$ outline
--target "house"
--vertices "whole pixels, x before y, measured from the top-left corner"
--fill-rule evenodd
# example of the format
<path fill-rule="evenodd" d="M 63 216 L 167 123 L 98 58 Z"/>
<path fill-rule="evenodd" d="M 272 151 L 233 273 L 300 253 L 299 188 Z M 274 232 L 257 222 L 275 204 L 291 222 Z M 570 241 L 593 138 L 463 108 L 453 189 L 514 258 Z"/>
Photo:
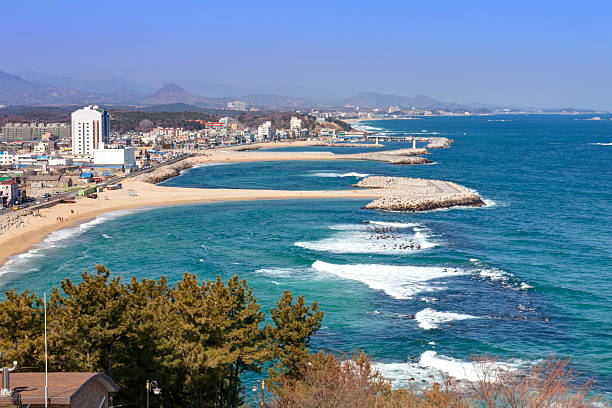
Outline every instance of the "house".
<path fill-rule="evenodd" d="M 6 207 L 14 204 L 18 202 L 20 197 L 19 187 L 16 181 L 12 179 L 7 180 L 0 182 L 0 208 L 4 206 Z"/>
<path fill-rule="evenodd" d="M 53 188 L 62 187 L 72 187 L 72 180 L 69 176 L 55 175 L 34 175 L 28 177 L 27 181 L 31 188 L 55 187 Z"/>
<path fill-rule="evenodd" d="M 112 379 L 103 373 L 80 372 L 54 372 L 48 374 L 48 407 L 93 408 L 113 408 L 113 396 L 119 389 Z M 33 373 L 10 373 L 10 392 L 6 395 L 0 395 L 0 407 L 21 407 L 40 408 L 45 407 L 44 391 L 45 387 L 45 373 L 41 372 Z"/>

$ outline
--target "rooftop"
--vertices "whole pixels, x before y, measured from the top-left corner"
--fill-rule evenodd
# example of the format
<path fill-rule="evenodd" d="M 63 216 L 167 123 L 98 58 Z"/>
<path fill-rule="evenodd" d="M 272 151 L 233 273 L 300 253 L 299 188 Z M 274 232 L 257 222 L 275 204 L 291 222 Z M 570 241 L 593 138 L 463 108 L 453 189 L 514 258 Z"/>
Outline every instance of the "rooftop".
<path fill-rule="evenodd" d="M 101 373 L 81 372 L 56 372 L 52 373 L 48 373 L 48 392 L 50 405 L 70 405 L 78 394 L 90 383 L 95 381 L 105 388 L 107 392 L 118 392 L 118 387 L 111 378 L 106 375 Z M 11 396 L 0 397 L 0 407 L 8 403 L 13 405 L 44 404 L 45 373 L 41 372 L 39 373 L 11 373 L 10 378 L 10 385 L 13 392 Z"/>

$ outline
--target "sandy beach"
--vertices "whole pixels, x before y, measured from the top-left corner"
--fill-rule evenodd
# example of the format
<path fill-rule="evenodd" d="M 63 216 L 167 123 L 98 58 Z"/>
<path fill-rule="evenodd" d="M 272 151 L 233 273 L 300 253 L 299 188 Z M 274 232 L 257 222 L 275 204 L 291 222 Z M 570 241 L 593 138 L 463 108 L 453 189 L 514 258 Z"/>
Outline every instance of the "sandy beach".
<path fill-rule="evenodd" d="M 0 221 L 0 266 L 11 256 L 27 251 L 31 246 L 41 241 L 50 233 L 92 219 L 101 214 L 118 210 L 145 207 L 223 201 L 289 199 L 322 198 L 348 198 L 377 199 L 387 195 L 389 191 L 378 189 L 358 189 L 335 191 L 311 191 L 224 189 L 207 189 L 168 187 L 151 184 L 178 175 L 180 170 L 207 163 L 273 161 L 316 160 L 377 160 L 397 163 L 397 154 L 401 155 L 403 160 L 422 159 L 418 157 L 404 157 L 428 153 L 425 149 L 417 149 L 413 152 L 398 150 L 385 153 L 339 154 L 328 152 L 277 152 L 261 150 L 251 150 L 241 151 L 234 148 L 201 151 L 195 156 L 169 166 L 162 167 L 154 172 L 123 181 L 123 189 L 99 193 L 97 199 L 82 198 L 71 204 L 60 204 L 11 219 L 3 217 Z M 310 146 L 321 141 L 298 141 L 294 142 L 278 142 L 262 144 L 263 147 Z M 158 180 L 152 180 L 152 175 L 160 173 Z"/>
<path fill-rule="evenodd" d="M 7 228 L 0 233 L 0 266 L 11 256 L 27 251 L 31 246 L 41 241 L 52 232 L 92 219 L 101 214 L 119 210 L 146 207 L 224 201 L 291 199 L 324 198 L 377 198 L 382 194 L 376 191 L 360 189 L 337 191 L 298 191 L 231 189 L 211 189 L 164 187 L 137 180 L 127 180 L 123 183 L 124 189 L 99 193 L 97 199 L 83 198 L 72 204 L 59 204 L 19 218 L 19 224 Z"/>

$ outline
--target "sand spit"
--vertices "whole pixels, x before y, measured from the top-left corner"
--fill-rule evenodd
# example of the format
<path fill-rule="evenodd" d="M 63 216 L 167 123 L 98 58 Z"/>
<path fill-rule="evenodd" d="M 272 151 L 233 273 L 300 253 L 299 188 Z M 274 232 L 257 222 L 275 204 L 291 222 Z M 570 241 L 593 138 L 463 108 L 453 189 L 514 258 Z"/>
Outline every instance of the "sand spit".
<path fill-rule="evenodd" d="M 234 148 L 210 150 L 197 153 L 193 156 L 169 165 L 161 167 L 140 177 L 140 180 L 151 183 L 156 184 L 177 176 L 183 171 L 199 164 L 211 163 L 234 162 L 279 161 L 310 160 L 326 161 L 331 160 L 357 160 L 362 161 L 366 160 L 387 162 L 393 164 L 407 164 L 412 165 L 433 163 L 429 159 L 419 156 L 430 153 L 425 149 L 403 149 L 350 154 L 337 154 L 330 152 L 278 152 L 261 150 L 254 144 L 252 149 L 244 150 L 238 150 Z M 314 145 L 310 142 L 309 146 Z"/>
<path fill-rule="evenodd" d="M 486 205 L 481 198 L 476 194 L 462 186 L 451 182 L 436 180 L 396 177 L 372 176 L 363 179 L 353 186 L 370 189 L 377 189 L 383 193 L 381 197 L 366 205 L 365 209 L 375 209 L 395 211 L 424 211 L 442 208 L 448 208 L 456 206 L 473 206 L 478 207 Z"/>

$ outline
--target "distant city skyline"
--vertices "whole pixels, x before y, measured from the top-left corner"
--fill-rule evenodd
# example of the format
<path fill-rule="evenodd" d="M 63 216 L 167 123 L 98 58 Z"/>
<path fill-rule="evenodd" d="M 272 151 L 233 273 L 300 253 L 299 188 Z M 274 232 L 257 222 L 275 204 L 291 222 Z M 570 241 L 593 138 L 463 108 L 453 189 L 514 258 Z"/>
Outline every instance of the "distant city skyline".
<path fill-rule="evenodd" d="M 490 3 L 479 1 L 426 3 L 422 2 L 311 2 L 304 4 L 289 2 L 232 2 L 231 7 L 217 2 L 178 1 L 172 2 L 144 1 L 94 3 L 65 0 L 53 3 L 40 1 L 6 3 L 2 6 L 7 16 L 3 54 L 0 70 L 13 73 L 33 71 L 56 77 L 69 77 L 84 80 L 100 80 L 116 77 L 151 86 L 174 82 L 195 93 L 194 82 L 233 88 L 269 89 L 271 93 L 309 96 L 344 97 L 365 91 L 411 96 L 423 94 L 444 101 L 516 106 L 612 109 L 612 55 L 608 52 L 612 47 L 612 5 L 602 1 L 579 3 L 560 1 Z"/>

